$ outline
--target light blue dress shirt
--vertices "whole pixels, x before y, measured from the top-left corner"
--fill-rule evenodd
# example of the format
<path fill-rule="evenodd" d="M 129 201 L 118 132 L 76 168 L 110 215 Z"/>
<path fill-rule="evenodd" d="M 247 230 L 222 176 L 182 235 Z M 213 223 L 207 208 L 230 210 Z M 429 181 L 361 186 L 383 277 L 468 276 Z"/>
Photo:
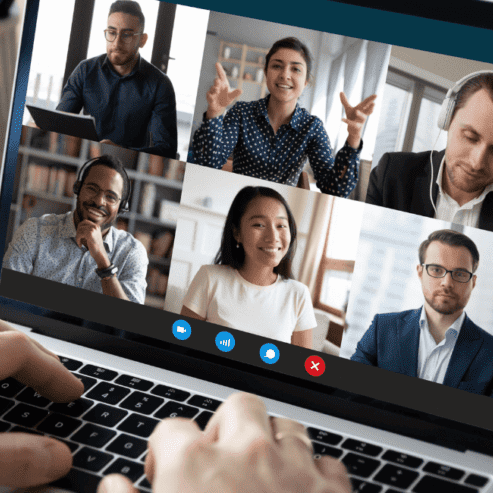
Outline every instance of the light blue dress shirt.
<path fill-rule="evenodd" d="M 444 338 L 441 342 L 437 344 L 430 332 L 427 318 L 424 306 L 423 305 L 420 318 L 420 332 L 418 358 L 418 377 L 427 380 L 443 384 L 453 351 L 455 347 L 461 327 L 465 318 L 465 311 L 460 315 L 447 330 Z"/>
<path fill-rule="evenodd" d="M 78 246 L 75 240 L 76 234 L 73 211 L 60 215 L 49 214 L 36 218 L 31 218 L 24 222 L 15 232 L 3 261 L 3 267 L 9 269 L 96 292 L 103 293 L 100 279 L 95 271 L 97 265 L 87 248 Z M 129 300 L 143 304 L 145 299 L 146 281 L 148 258 L 144 246 L 129 233 L 117 229 L 112 226 L 104 238 L 103 242 L 110 261 L 118 268 L 117 278 Z"/>

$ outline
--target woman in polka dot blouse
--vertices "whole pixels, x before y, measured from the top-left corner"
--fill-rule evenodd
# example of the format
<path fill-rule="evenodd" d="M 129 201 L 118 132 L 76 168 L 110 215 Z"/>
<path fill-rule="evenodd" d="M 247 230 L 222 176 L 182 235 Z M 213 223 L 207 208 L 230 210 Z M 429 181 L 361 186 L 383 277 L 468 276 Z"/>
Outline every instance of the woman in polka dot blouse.
<path fill-rule="evenodd" d="M 347 116 L 342 120 L 348 125 L 348 136 L 345 144 L 334 158 L 329 138 L 320 119 L 299 106 L 297 102 L 311 77 L 312 61 L 308 48 L 298 39 L 291 37 L 275 42 L 266 57 L 265 72 L 267 88 L 270 94 L 265 98 L 251 102 L 238 102 L 224 115 L 225 109 L 242 93 L 240 89 L 231 90 L 227 77 L 220 63 L 216 63 L 217 78 L 207 93 L 208 108 L 201 126 L 194 135 L 192 162 L 220 170 L 233 152 L 233 172 L 280 183 L 296 186 L 302 171 L 305 158 L 309 159 L 318 187 L 322 192 L 346 198 L 357 185 L 359 158 L 362 146 L 361 132 L 366 119 L 373 111 L 376 95 L 372 95 L 354 107 L 350 105 L 344 93 L 339 94 Z"/>

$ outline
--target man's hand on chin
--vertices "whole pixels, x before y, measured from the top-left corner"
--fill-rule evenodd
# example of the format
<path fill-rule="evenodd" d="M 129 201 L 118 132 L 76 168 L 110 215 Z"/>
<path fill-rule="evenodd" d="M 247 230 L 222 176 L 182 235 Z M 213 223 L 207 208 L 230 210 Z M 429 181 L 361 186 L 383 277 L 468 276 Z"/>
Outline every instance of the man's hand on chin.
<path fill-rule="evenodd" d="M 102 234 L 100 226 L 96 223 L 88 219 L 85 219 L 78 224 L 76 235 L 76 242 L 79 247 L 84 246 L 88 249 L 91 255 L 96 262 L 99 269 L 103 269 L 109 267 L 110 263 L 104 246 Z"/>

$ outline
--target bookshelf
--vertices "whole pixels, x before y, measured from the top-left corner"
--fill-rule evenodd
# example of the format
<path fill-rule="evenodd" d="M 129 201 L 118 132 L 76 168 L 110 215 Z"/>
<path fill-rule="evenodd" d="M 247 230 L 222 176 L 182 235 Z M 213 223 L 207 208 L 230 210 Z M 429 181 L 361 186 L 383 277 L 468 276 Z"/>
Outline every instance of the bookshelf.
<path fill-rule="evenodd" d="M 35 128 L 24 126 L 22 131 L 7 237 L 7 245 L 11 241 L 13 233 L 26 219 L 50 213 L 62 214 L 74 209 L 76 205 L 76 198 L 73 194 L 72 186 L 82 165 L 88 160 L 102 154 L 110 154 L 119 158 L 124 164 L 132 185 L 132 193 L 129 212 L 120 215 L 116 226 L 127 231 L 144 244 L 148 254 L 149 262 L 147 281 L 148 285 L 145 304 L 163 309 L 183 181 L 185 163 L 112 146 L 79 139 L 74 137 L 45 132 Z"/>
<path fill-rule="evenodd" d="M 262 48 L 220 40 L 220 47 L 218 60 L 222 65 L 228 77 L 231 87 L 242 89 L 243 93 L 240 99 L 248 101 L 263 98 L 266 96 L 267 87 L 265 81 L 264 73 L 265 57 L 269 50 Z"/>

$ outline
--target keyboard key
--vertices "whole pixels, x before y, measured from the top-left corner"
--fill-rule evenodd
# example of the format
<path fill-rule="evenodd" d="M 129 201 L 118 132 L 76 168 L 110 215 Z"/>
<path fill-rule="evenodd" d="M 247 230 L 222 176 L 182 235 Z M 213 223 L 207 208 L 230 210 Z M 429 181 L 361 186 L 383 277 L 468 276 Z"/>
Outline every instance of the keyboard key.
<path fill-rule="evenodd" d="M 146 477 L 143 479 L 142 479 L 138 485 L 140 487 L 142 487 L 151 490 L 152 488 L 152 486 Z"/>
<path fill-rule="evenodd" d="M 159 397 L 149 395 L 141 392 L 135 391 L 122 402 L 120 403 L 120 407 L 134 411 L 140 413 L 148 415 L 153 413 L 158 407 L 164 403 L 164 399 Z"/>
<path fill-rule="evenodd" d="M 26 388 L 15 398 L 20 401 L 34 406 L 43 408 L 49 405 L 51 402 L 50 400 L 42 396 L 32 388 Z"/>
<path fill-rule="evenodd" d="M 125 397 L 131 392 L 129 389 L 104 382 L 101 382 L 88 393 L 86 397 L 100 401 L 101 401 L 107 404 L 115 405 Z"/>
<path fill-rule="evenodd" d="M 398 466 L 388 464 L 383 467 L 373 479 L 378 482 L 388 485 L 403 489 L 407 489 L 416 479 L 419 475 L 418 472 Z"/>
<path fill-rule="evenodd" d="M 0 382 L 0 396 L 7 397 L 13 397 L 20 391 L 25 388 L 25 385 L 10 377 L 1 381 Z"/>
<path fill-rule="evenodd" d="M 347 453 L 342 460 L 348 469 L 349 473 L 355 475 L 367 478 L 379 467 L 380 461 L 373 459 L 368 458 L 354 453 Z"/>
<path fill-rule="evenodd" d="M 382 457 L 384 460 L 402 465 L 407 467 L 414 468 L 419 468 L 424 461 L 422 459 L 402 453 L 390 450 L 385 452 L 385 453 Z"/>
<path fill-rule="evenodd" d="M 44 434 L 31 428 L 27 428 L 19 426 L 15 426 L 9 431 L 12 432 L 16 432 L 27 433 L 31 434 L 38 435 L 42 436 Z"/>
<path fill-rule="evenodd" d="M 353 492 L 375 493 L 379 493 L 383 489 L 382 486 L 371 483 L 355 478 L 351 478 L 352 488 L 353 486 Z"/>
<path fill-rule="evenodd" d="M 198 395 L 194 395 L 187 403 L 188 404 L 205 409 L 212 411 L 216 411 L 222 402 L 221 401 Z"/>
<path fill-rule="evenodd" d="M 185 391 L 162 385 L 158 385 L 153 389 L 151 391 L 152 394 L 167 398 L 173 400 L 177 401 L 182 402 L 189 398 L 190 392 Z"/>
<path fill-rule="evenodd" d="M 88 376 L 95 377 L 102 380 L 110 381 L 117 377 L 118 373 L 115 371 L 100 367 L 92 365 L 86 365 L 78 372 L 82 374 Z"/>
<path fill-rule="evenodd" d="M 119 458 L 106 469 L 103 473 L 105 475 L 116 473 L 122 474 L 128 478 L 133 482 L 137 481 L 144 473 L 144 466 L 141 464 L 127 460 L 128 459 Z"/>
<path fill-rule="evenodd" d="M 117 429 L 146 438 L 150 436 L 152 432 L 159 422 L 159 420 L 154 419 L 146 417 L 141 415 L 134 414 L 130 416 L 117 427 Z"/>
<path fill-rule="evenodd" d="M 352 439 L 347 439 L 341 446 L 342 448 L 356 452 L 358 452 L 370 456 L 376 457 L 382 452 L 383 448 L 381 447 L 362 442 Z"/>
<path fill-rule="evenodd" d="M 197 423 L 201 430 L 204 430 L 208 422 L 213 415 L 214 414 L 208 411 L 203 411 L 198 416 L 194 418 L 195 422 Z"/>
<path fill-rule="evenodd" d="M 18 404 L 8 413 L 2 419 L 6 421 L 24 426 L 28 428 L 33 427 L 37 424 L 44 418 L 48 415 L 48 411 L 39 409 L 25 404 Z"/>
<path fill-rule="evenodd" d="M 315 454 L 323 456 L 325 455 L 330 456 L 335 458 L 339 458 L 343 453 L 344 452 L 340 449 L 335 448 L 330 446 L 321 444 L 319 443 L 313 442 L 314 452 Z"/>
<path fill-rule="evenodd" d="M 327 444 L 331 445 L 335 445 L 339 443 L 343 438 L 342 436 L 322 430 L 320 430 L 315 428 L 309 427 L 308 432 L 311 439 L 317 441 Z"/>
<path fill-rule="evenodd" d="M 93 472 L 97 472 L 107 465 L 113 458 L 112 455 L 87 447 L 85 447 L 75 454 L 73 460 L 73 465 Z"/>
<path fill-rule="evenodd" d="M 67 437 L 79 427 L 82 423 L 80 420 L 70 417 L 55 413 L 49 416 L 38 426 L 38 430 L 46 433 L 61 437 Z"/>
<path fill-rule="evenodd" d="M 120 375 L 115 381 L 115 383 L 141 391 L 147 391 L 153 386 L 153 382 L 141 379 L 137 377 L 133 377 L 129 375 Z"/>
<path fill-rule="evenodd" d="M 178 417 L 193 418 L 199 411 L 199 409 L 189 406 L 175 402 L 168 402 L 155 413 L 156 418 L 162 419 L 170 417 Z"/>
<path fill-rule="evenodd" d="M 3 432 L 7 431 L 10 427 L 11 426 L 10 424 L 3 421 L 0 421 L 0 433 Z"/>
<path fill-rule="evenodd" d="M 0 415 L 15 405 L 15 403 L 14 401 L 9 399 L 5 399 L 0 397 Z"/>
<path fill-rule="evenodd" d="M 59 356 L 61 363 L 70 371 L 75 371 L 79 369 L 83 364 L 82 362 L 63 356 Z"/>
<path fill-rule="evenodd" d="M 71 439 L 72 441 L 83 444 L 92 446 L 98 448 L 105 446 L 117 433 L 113 430 L 107 429 L 96 425 L 90 424 L 85 424 Z"/>
<path fill-rule="evenodd" d="M 471 474 L 465 479 L 465 483 L 469 485 L 478 487 L 482 487 L 486 485 L 488 481 L 488 478 L 473 474 Z"/>
<path fill-rule="evenodd" d="M 97 404 L 96 406 L 86 413 L 83 417 L 84 420 L 94 423 L 109 427 L 113 427 L 129 414 L 128 412 L 121 409 L 103 404 Z"/>
<path fill-rule="evenodd" d="M 99 483 L 102 477 L 72 468 L 66 476 L 50 484 L 50 486 L 63 489 L 69 491 L 75 491 L 81 493 L 94 493 L 97 489 Z"/>
<path fill-rule="evenodd" d="M 77 400 L 67 403 L 52 403 L 49 408 L 50 411 L 73 417 L 79 417 L 91 407 L 95 402 L 85 398 L 81 398 Z"/>
<path fill-rule="evenodd" d="M 454 493 L 478 493 L 478 490 L 456 483 L 455 483 L 438 478 L 430 476 L 425 476 L 413 487 L 412 492 L 415 493 L 435 493 L 439 492 Z"/>
<path fill-rule="evenodd" d="M 73 373 L 76 377 L 82 381 L 84 385 L 84 393 L 85 393 L 97 383 L 97 380 L 93 378 L 89 377 L 79 374 Z"/>
<path fill-rule="evenodd" d="M 423 467 L 423 471 L 444 477 L 448 479 L 455 480 L 460 480 L 464 475 L 466 473 L 462 470 L 441 464 L 433 462 L 429 462 Z"/>
<path fill-rule="evenodd" d="M 117 454 L 132 458 L 137 458 L 145 452 L 147 445 L 147 441 L 125 434 L 121 434 L 106 447 L 106 450 L 117 453 Z"/>

